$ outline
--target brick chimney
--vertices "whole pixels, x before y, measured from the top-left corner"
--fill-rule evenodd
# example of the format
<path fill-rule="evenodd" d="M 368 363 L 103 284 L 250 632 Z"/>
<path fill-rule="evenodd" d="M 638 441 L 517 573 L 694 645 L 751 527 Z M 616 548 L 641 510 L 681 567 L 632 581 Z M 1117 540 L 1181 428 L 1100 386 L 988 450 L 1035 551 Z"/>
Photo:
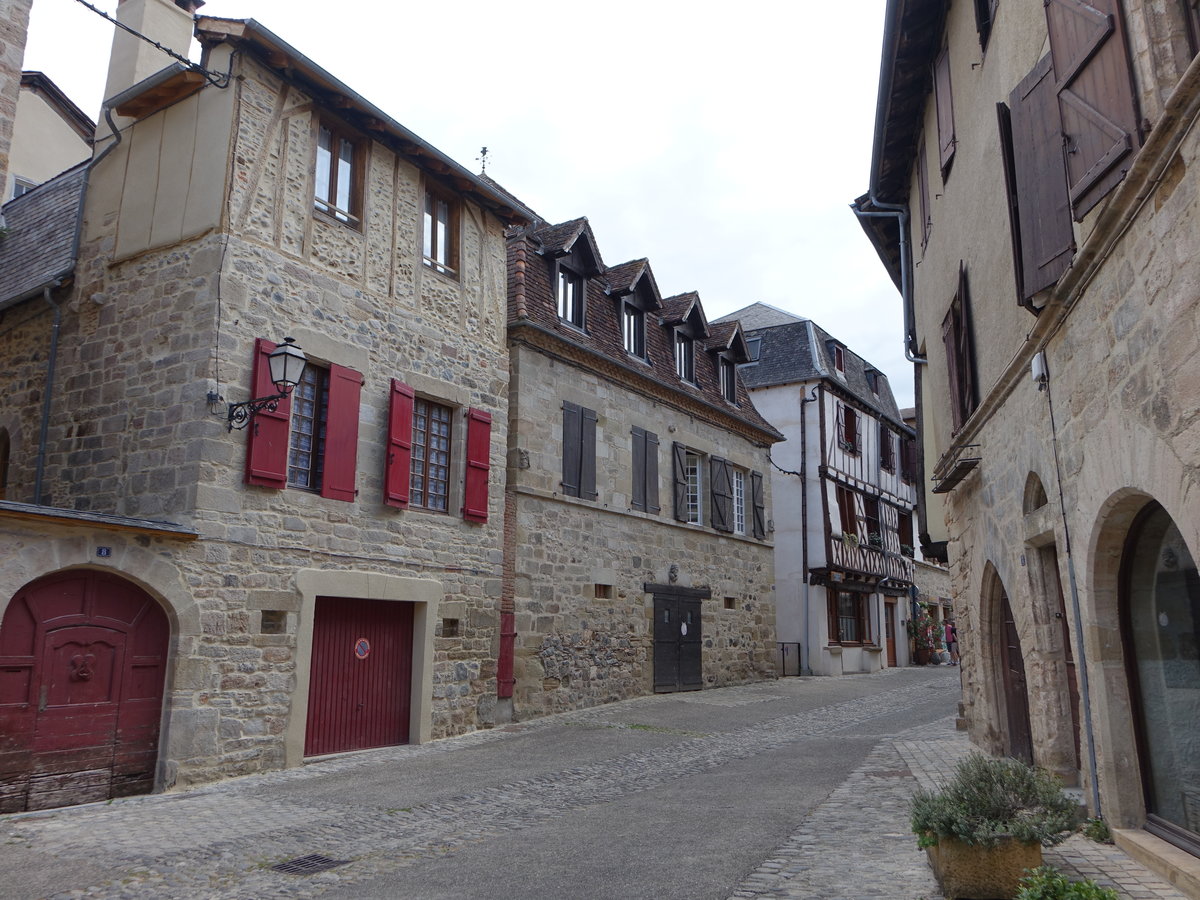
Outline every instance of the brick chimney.
<path fill-rule="evenodd" d="M 193 34 L 193 15 L 205 0 L 119 0 L 116 15 L 118 21 L 183 56 L 187 56 Z M 173 62 L 171 58 L 147 42 L 121 29 L 115 29 L 105 92 L 105 100 L 118 94 L 168 66 Z"/>
<path fill-rule="evenodd" d="M 20 89 L 23 58 L 28 30 L 32 0 L 0 0 L 0 192 L 8 182 L 9 161 L 16 110 Z M 0 202 L 7 200 L 6 196 L 0 198 Z"/>

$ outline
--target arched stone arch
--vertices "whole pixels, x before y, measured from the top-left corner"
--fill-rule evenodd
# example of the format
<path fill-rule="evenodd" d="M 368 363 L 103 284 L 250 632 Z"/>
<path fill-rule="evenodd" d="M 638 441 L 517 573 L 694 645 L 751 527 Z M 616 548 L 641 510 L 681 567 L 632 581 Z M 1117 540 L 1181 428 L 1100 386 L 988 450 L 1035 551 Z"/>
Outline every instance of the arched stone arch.
<path fill-rule="evenodd" d="M 1023 628 L 996 566 L 989 560 L 985 565 L 981 584 L 980 647 L 985 658 L 981 659 L 995 712 L 988 724 L 989 747 L 992 751 L 1032 761 L 1032 723 L 1030 717 L 1024 646 L 1021 636 L 1027 629 Z"/>
<path fill-rule="evenodd" d="M 1047 505 L 1049 501 L 1048 495 L 1041 478 L 1035 471 L 1030 471 L 1027 477 L 1023 494 L 1022 510 L 1024 514 L 1028 515 Z"/>

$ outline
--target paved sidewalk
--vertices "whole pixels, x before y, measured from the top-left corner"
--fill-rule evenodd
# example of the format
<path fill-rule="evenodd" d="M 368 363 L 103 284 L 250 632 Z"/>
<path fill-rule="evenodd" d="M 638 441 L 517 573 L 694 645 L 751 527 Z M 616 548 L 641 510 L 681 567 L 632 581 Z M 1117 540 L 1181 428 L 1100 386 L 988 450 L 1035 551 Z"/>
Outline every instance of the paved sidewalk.
<path fill-rule="evenodd" d="M 954 717 L 948 717 L 932 726 L 924 726 L 880 743 L 861 766 L 806 818 L 794 835 L 740 885 L 732 898 L 801 898 L 805 900 L 943 900 L 938 886 L 908 824 L 908 799 L 918 786 L 933 790 L 971 749 L 965 733 L 954 731 Z M 1077 880 L 1087 878 L 1116 889 L 1122 900 L 1188 900 L 1185 896 L 1112 845 L 1099 844 L 1076 834 L 1060 845 L 1044 849 L 1044 861 Z"/>

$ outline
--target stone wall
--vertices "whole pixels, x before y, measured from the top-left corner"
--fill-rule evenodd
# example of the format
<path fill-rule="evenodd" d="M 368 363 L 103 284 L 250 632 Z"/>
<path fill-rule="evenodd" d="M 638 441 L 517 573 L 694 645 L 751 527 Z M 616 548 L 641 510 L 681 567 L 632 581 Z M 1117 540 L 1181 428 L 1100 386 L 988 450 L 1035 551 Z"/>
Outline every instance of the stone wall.
<path fill-rule="evenodd" d="M 671 444 L 677 440 L 702 453 L 723 457 L 747 471 L 769 471 L 766 450 L 723 428 L 683 413 L 666 402 L 518 343 L 513 346 L 513 442 L 509 468 L 510 489 L 517 504 L 515 714 L 520 718 L 627 698 L 652 691 L 653 602 L 646 583 L 710 588 L 713 596 L 702 604 L 702 666 L 705 686 L 720 686 L 774 677 L 775 633 L 773 546 L 750 537 L 722 534 L 706 526 L 681 524 L 672 519 Z M 562 495 L 562 402 L 568 400 L 596 411 L 597 500 L 591 501 Z M 631 428 L 636 425 L 659 435 L 659 514 L 641 512 L 630 508 L 632 484 Z"/>

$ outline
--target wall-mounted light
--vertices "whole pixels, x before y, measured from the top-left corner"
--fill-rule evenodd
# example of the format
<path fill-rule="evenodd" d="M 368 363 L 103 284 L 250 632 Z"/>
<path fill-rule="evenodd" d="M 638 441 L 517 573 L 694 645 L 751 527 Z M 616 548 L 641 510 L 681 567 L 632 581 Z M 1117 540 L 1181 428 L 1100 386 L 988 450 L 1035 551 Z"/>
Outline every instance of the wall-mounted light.
<path fill-rule="evenodd" d="M 272 382 L 279 393 L 234 404 L 228 404 L 228 431 L 244 428 L 255 415 L 264 410 L 274 412 L 278 407 L 279 402 L 287 397 L 301 380 L 308 360 L 300 347 L 294 344 L 293 338 L 287 336 L 268 357 L 269 372 Z"/>

